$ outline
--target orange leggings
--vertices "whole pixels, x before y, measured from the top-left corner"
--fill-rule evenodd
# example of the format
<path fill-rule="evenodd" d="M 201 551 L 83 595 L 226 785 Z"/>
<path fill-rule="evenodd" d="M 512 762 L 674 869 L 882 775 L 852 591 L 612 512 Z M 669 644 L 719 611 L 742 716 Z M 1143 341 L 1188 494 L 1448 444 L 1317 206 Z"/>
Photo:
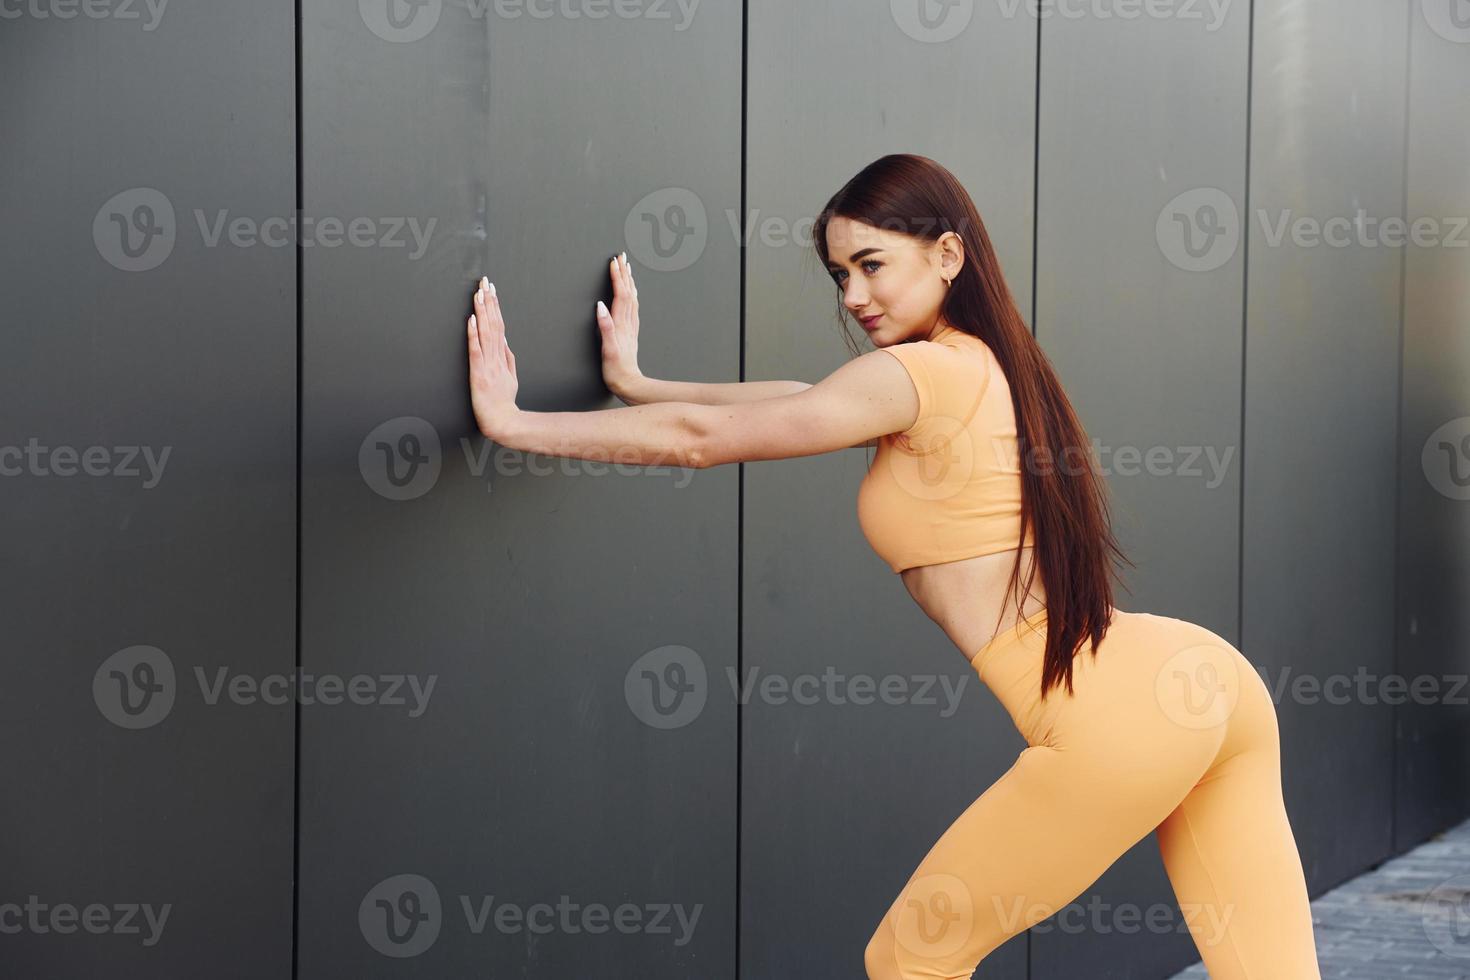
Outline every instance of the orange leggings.
<path fill-rule="evenodd" d="M 992 640 L 971 662 L 1028 743 L 1009 770 L 972 803 L 938 839 L 880 922 L 864 953 L 869 980 L 968 979 L 981 961 L 1004 941 L 1058 912 L 1094 883 L 1115 860 L 1153 830 L 1181 912 L 1212 980 L 1320 980 L 1303 868 L 1283 803 L 1277 718 L 1267 687 L 1248 660 L 1233 646 L 1206 628 L 1177 619 L 1118 611 L 1095 656 L 1085 642 L 1073 663 L 1074 695 L 1053 687 L 1043 705 L 1039 693 L 1046 616 L 1043 609 Z M 1134 914 L 1125 924 L 1144 932 L 1152 919 Z"/>

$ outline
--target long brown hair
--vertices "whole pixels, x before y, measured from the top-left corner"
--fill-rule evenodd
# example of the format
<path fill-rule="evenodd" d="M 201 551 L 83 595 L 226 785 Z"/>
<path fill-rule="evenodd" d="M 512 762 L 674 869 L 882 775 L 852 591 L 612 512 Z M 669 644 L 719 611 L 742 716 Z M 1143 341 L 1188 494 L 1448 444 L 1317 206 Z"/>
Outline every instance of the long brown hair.
<path fill-rule="evenodd" d="M 964 241 L 965 262 L 946 293 L 939 315 L 958 329 L 981 339 L 993 352 L 1009 383 L 1016 420 L 1022 487 L 1020 531 L 1010 585 L 1014 593 L 1021 569 L 1021 545 L 1032 522 L 1035 526 L 1035 561 L 1024 587 L 1026 595 L 1039 572 L 1046 595 L 1046 641 L 1041 688 L 1043 702 L 1050 688 L 1063 682 L 1072 694 L 1072 661 L 1082 642 L 1090 637 L 1093 656 L 1112 621 L 1113 603 L 1111 555 L 1131 565 L 1112 535 L 1105 484 L 1093 465 L 1089 440 L 1048 358 L 1029 330 L 1004 279 L 983 222 L 969 194 L 949 170 L 923 155 L 893 154 L 874 161 L 845 184 L 826 204 L 813 226 L 816 249 L 825 270 L 829 264 L 825 229 L 832 218 L 840 216 L 932 243 L 951 230 Z M 839 295 L 839 323 L 851 322 Z M 848 330 L 843 331 L 855 356 L 860 353 Z"/>

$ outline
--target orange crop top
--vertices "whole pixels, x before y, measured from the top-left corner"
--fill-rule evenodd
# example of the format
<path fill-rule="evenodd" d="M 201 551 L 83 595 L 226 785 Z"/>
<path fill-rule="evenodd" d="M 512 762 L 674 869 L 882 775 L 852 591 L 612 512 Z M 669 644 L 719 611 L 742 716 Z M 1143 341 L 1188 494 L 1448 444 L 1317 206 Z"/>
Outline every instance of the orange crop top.
<path fill-rule="evenodd" d="M 1008 382 L 991 349 L 981 339 L 943 323 L 929 340 L 905 342 L 882 348 L 904 365 L 917 391 L 920 407 L 915 424 L 905 431 L 881 436 L 871 465 L 859 488 L 857 504 L 859 524 L 872 549 L 897 573 L 916 566 L 942 563 L 1016 549 L 1020 528 L 1021 485 L 1014 411 Z M 1034 546 L 1033 528 L 1029 528 L 1025 545 Z"/>

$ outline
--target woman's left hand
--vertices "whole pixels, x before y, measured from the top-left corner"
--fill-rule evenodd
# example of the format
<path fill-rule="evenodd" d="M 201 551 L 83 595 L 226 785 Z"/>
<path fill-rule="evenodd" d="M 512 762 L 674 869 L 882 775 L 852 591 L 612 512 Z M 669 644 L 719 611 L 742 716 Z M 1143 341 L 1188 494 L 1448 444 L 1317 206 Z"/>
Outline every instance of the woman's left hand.
<path fill-rule="evenodd" d="M 470 388 L 473 411 L 479 432 L 487 438 L 495 439 L 502 425 L 518 411 L 514 401 L 519 388 L 514 355 L 506 344 L 505 327 L 497 296 L 487 278 L 482 278 L 473 300 L 474 313 L 467 322 Z"/>

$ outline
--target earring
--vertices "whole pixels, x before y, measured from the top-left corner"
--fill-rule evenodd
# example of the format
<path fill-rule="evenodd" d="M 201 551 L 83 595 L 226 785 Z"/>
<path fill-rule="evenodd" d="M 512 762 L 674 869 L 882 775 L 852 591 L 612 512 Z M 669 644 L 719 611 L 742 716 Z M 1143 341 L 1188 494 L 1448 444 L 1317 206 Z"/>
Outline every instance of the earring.
<path fill-rule="evenodd" d="M 948 289 L 951 285 L 951 280 L 949 279 L 944 279 L 945 284 Z"/>

